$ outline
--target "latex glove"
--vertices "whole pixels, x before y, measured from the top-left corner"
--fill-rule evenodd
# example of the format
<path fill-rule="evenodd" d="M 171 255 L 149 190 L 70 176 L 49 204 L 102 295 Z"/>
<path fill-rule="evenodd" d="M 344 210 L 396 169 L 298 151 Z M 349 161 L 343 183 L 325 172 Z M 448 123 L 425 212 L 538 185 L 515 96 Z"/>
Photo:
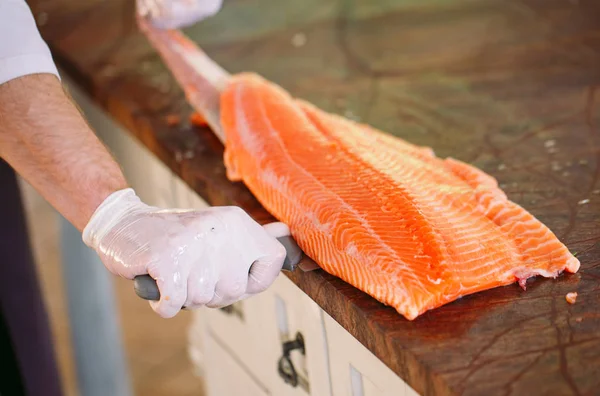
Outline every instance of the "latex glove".
<path fill-rule="evenodd" d="M 222 4 L 222 0 L 136 0 L 138 14 L 145 17 L 148 17 L 155 26 L 162 29 L 179 29 L 193 24 L 199 21 L 214 15 L 221 9 Z"/>
<path fill-rule="evenodd" d="M 181 210 L 161 209 L 143 204 L 131 188 L 113 193 L 96 210 L 83 232 L 83 241 L 98 253 L 105 266 L 114 274 L 130 279 L 146 273 L 156 280 L 162 300 L 150 303 L 153 309 L 164 318 L 172 317 L 184 306 L 193 308 L 205 305 L 209 307 L 222 307 L 264 290 L 275 280 L 281 270 L 286 253 L 285 248 L 275 238 L 288 234 L 289 230 L 280 222 L 263 227 L 249 217 L 242 209 L 235 207 L 214 207 L 203 210 Z"/>

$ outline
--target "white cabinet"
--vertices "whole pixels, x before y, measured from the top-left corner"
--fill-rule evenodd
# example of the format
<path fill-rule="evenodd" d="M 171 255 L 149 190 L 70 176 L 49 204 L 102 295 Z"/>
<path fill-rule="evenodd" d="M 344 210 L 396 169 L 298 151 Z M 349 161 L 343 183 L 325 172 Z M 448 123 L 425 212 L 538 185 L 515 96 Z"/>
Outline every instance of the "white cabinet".
<path fill-rule="evenodd" d="M 325 334 L 321 314 L 322 310 L 284 275 L 280 275 L 270 288 L 254 298 L 261 308 L 259 312 L 263 319 L 261 332 L 264 337 L 263 347 L 265 355 L 269 356 L 270 374 L 268 383 L 273 394 L 278 395 L 300 396 L 313 395 L 326 396 L 331 395 Z M 284 345 L 289 352 L 284 357 Z"/>
<path fill-rule="evenodd" d="M 190 333 L 190 350 L 195 355 L 201 355 L 204 366 L 205 380 L 211 389 L 209 396 L 214 394 L 210 384 L 214 381 L 220 384 L 221 378 L 212 378 L 213 353 L 218 350 L 208 346 L 210 342 L 220 344 L 222 350 L 234 356 L 238 366 L 250 373 L 256 383 L 268 389 L 269 394 L 287 396 L 331 396 L 325 335 L 320 308 L 282 274 L 268 290 L 258 295 L 233 305 L 226 310 L 206 309 L 194 313 L 194 328 L 206 334 L 199 340 L 195 334 Z M 288 347 L 296 345 L 284 357 L 283 348 L 284 343 Z M 279 364 L 282 364 L 288 383 L 279 372 Z M 199 347 L 200 342 L 208 343 Z"/>
<path fill-rule="evenodd" d="M 267 389 L 269 394 L 285 396 L 414 396 L 419 395 L 328 315 L 286 277 L 281 275 L 268 290 L 239 304 L 232 313 L 226 314 L 217 310 L 203 310 L 202 314 L 195 314 L 198 321 L 201 315 L 206 322 L 203 339 L 221 345 L 221 350 L 205 344 L 204 364 L 205 381 L 211 390 L 208 396 L 217 395 L 213 390 L 221 389 L 223 378 L 212 376 L 213 353 L 220 351 L 234 357 L 239 369 L 247 372 L 258 387 Z M 284 373 L 291 374 L 286 382 L 278 371 L 278 362 L 282 359 L 284 343 L 291 347 L 302 344 L 304 348 L 295 348 L 290 351 Z M 191 344 L 199 344 L 190 337 Z"/>
<path fill-rule="evenodd" d="M 206 359 L 211 363 L 206 365 L 204 372 L 208 381 L 206 381 L 206 396 L 227 396 L 231 395 L 264 396 L 271 394 L 265 386 L 261 384 L 253 378 L 252 372 L 237 361 L 234 353 L 231 353 L 229 347 L 213 337 L 212 333 L 206 332 L 204 337 L 205 353 Z"/>
<path fill-rule="evenodd" d="M 148 179 L 152 186 L 151 196 L 146 203 L 161 208 L 170 208 L 177 205 L 177 200 L 174 181 L 175 177 L 171 170 L 160 162 L 155 157 L 147 163 Z"/>
<path fill-rule="evenodd" d="M 204 335 L 206 332 L 206 320 L 205 309 L 197 309 L 189 313 L 193 316 L 187 333 L 188 347 L 188 355 L 194 369 L 195 374 L 201 377 L 207 375 L 204 371 L 206 364 L 206 360 L 204 342 Z"/>
<path fill-rule="evenodd" d="M 324 322 L 327 335 L 333 393 L 336 396 L 407 396 L 418 395 L 407 384 L 353 337 L 332 318 L 324 312 Z"/>
<path fill-rule="evenodd" d="M 201 209 L 209 206 L 208 204 L 199 197 L 183 180 L 176 176 L 175 175 L 173 189 L 174 187 L 174 195 L 176 199 L 176 204 L 178 208 L 188 208 Z"/>
<path fill-rule="evenodd" d="M 266 383 L 273 368 L 264 350 L 264 344 L 273 341 L 261 334 L 262 322 L 260 312 L 262 308 L 253 297 L 222 309 L 208 309 L 204 310 L 207 331 L 213 334 L 213 337 L 233 351 L 241 364 L 248 368 L 252 368 L 252 372 L 261 382 Z"/>
<path fill-rule="evenodd" d="M 173 188 L 172 193 L 175 198 L 175 204 L 173 204 L 179 208 L 186 209 L 204 209 L 209 207 L 208 203 L 205 201 L 181 179 L 176 175 L 174 175 L 173 180 Z"/>

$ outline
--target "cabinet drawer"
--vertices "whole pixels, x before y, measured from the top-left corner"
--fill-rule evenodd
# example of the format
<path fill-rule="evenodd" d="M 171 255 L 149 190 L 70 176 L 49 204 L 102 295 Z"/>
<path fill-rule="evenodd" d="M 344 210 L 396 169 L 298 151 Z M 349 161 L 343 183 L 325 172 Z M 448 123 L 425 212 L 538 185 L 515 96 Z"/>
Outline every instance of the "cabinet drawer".
<path fill-rule="evenodd" d="M 302 396 L 311 395 L 326 396 L 331 395 L 326 340 L 321 311 L 319 307 L 289 280 L 281 274 L 268 290 L 256 296 L 233 305 L 228 312 L 212 309 L 204 311 L 207 331 L 213 334 L 214 338 L 224 345 L 254 377 L 268 388 L 271 394 L 286 396 Z M 283 343 L 295 341 L 299 333 L 304 346 L 304 353 L 299 349 L 290 350 L 287 362 L 283 356 Z M 296 373 L 290 377 L 296 381 L 286 382 L 278 370 L 280 361 L 284 366 L 286 374 Z M 210 363 L 210 358 L 206 355 L 205 361 Z"/>
<path fill-rule="evenodd" d="M 206 308 L 200 308 L 190 312 L 192 319 L 187 331 L 188 349 L 188 356 L 194 369 L 194 373 L 198 376 L 205 376 L 206 357 L 206 353 L 204 345 L 204 334 L 206 331 Z"/>
<path fill-rule="evenodd" d="M 206 359 L 211 363 L 206 365 L 205 370 L 206 378 L 205 382 L 206 386 L 206 396 L 244 395 L 251 396 L 267 396 L 269 393 L 265 386 L 260 384 L 244 366 L 238 362 L 234 355 L 230 353 L 230 345 L 223 344 L 209 332 L 206 332 L 204 337 L 205 353 Z"/>
<path fill-rule="evenodd" d="M 271 370 L 270 363 L 263 350 L 264 344 L 272 341 L 261 333 L 262 323 L 261 306 L 255 298 L 250 298 L 221 309 L 208 309 L 204 310 L 207 331 L 211 332 L 215 338 L 227 347 L 244 366 L 251 369 L 254 375 L 264 383 L 269 371 Z"/>
<path fill-rule="evenodd" d="M 152 187 L 152 196 L 149 204 L 162 208 L 170 208 L 177 205 L 175 192 L 174 175 L 170 169 L 153 156 L 151 161 L 146 165 L 149 172 L 148 177 L 148 182 Z"/>
<path fill-rule="evenodd" d="M 414 396 L 419 395 L 365 347 L 355 339 L 332 318 L 324 312 L 324 320 L 327 336 L 330 361 L 330 368 L 333 396 Z"/>
<path fill-rule="evenodd" d="M 321 310 L 315 303 L 284 275 L 280 275 L 271 287 L 255 298 L 260 304 L 264 318 L 261 332 L 269 343 L 263 345 L 265 355 L 269 356 L 269 389 L 276 395 L 290 395 L 298 396 L 313 395 L 326 396 L 331 395 L 327 356 L 327 349 Z M 283 356 L 283 344 L 298 341 L 298 334 L 304 346 L 304 353 L 299 349 L 295 349 L 290 352 L 287 361 Z M 279 372 L 279 364 L 284 364 L 284 373 L 290 376 L 291 382 L 286 382 L 283 375 Z"/>

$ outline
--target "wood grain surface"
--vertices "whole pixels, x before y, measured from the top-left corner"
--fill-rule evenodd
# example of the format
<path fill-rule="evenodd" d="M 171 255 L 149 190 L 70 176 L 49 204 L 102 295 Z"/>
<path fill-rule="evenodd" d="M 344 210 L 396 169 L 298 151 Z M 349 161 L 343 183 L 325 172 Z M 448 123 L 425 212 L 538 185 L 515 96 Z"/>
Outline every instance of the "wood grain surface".
<path fill-rule="evenodd" d="M 597 394 L 600 381 L 600 134 L 600 2 L 591 0 L 304 0 L 225 0 L 223 10 L 215 17 L 185 31 L 229 72 L 254 71 L 283 86 L 292 93 L 329 111 L 356 118 L 415 143 L 431 146 L 440 157 L 450 156 L 470 162 L 496 177 L 511 199 L 528 209 L 559 236 L 583 263 L 579 273 L 554 280 L 538 278 L 528 282 L 526 292 L 513 285 L 468 296 L 410 322 L 353 287 L 321 271 L 290 274 L 291 279 L 337 321 L 416 390 L 425 395 L 542 394 L 572 395 Z M 165 118 L 171 114 L 189 115 L 190 110 L 182 93 L 158 57 L 134 25 L 134 0 L 29 0 L 33 12 L 58 64 L 104 108 L 212 205 L 239 204 L 261 222 L 272 219 L 241 184 L 227 182 L 222 161 L 222 147 L 209 131 L 183 124 L 171 127 Z M 564 296 L 573 290 L 580 294 L 575 305 L 568 304 Z"/>

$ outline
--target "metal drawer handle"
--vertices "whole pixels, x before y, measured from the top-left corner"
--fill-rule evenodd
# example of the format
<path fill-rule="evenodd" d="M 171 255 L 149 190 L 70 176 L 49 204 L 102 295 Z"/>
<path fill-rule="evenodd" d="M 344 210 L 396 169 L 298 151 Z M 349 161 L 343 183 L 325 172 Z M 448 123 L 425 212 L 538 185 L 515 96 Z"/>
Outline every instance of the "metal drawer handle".
<path fill-rule="evenodd" d="M 282 345 L 283 353 L 278 363 L 278 373 L 286 383 L 294 387 L 298 386 L 298 374 L 291 360 L 290 355 L 293 350 L 299 350 L 305 356 L 305 347 L 303 337 L 300 333 L 297 333 L 295 339 L 290 341 L 284 342 Z"/>

